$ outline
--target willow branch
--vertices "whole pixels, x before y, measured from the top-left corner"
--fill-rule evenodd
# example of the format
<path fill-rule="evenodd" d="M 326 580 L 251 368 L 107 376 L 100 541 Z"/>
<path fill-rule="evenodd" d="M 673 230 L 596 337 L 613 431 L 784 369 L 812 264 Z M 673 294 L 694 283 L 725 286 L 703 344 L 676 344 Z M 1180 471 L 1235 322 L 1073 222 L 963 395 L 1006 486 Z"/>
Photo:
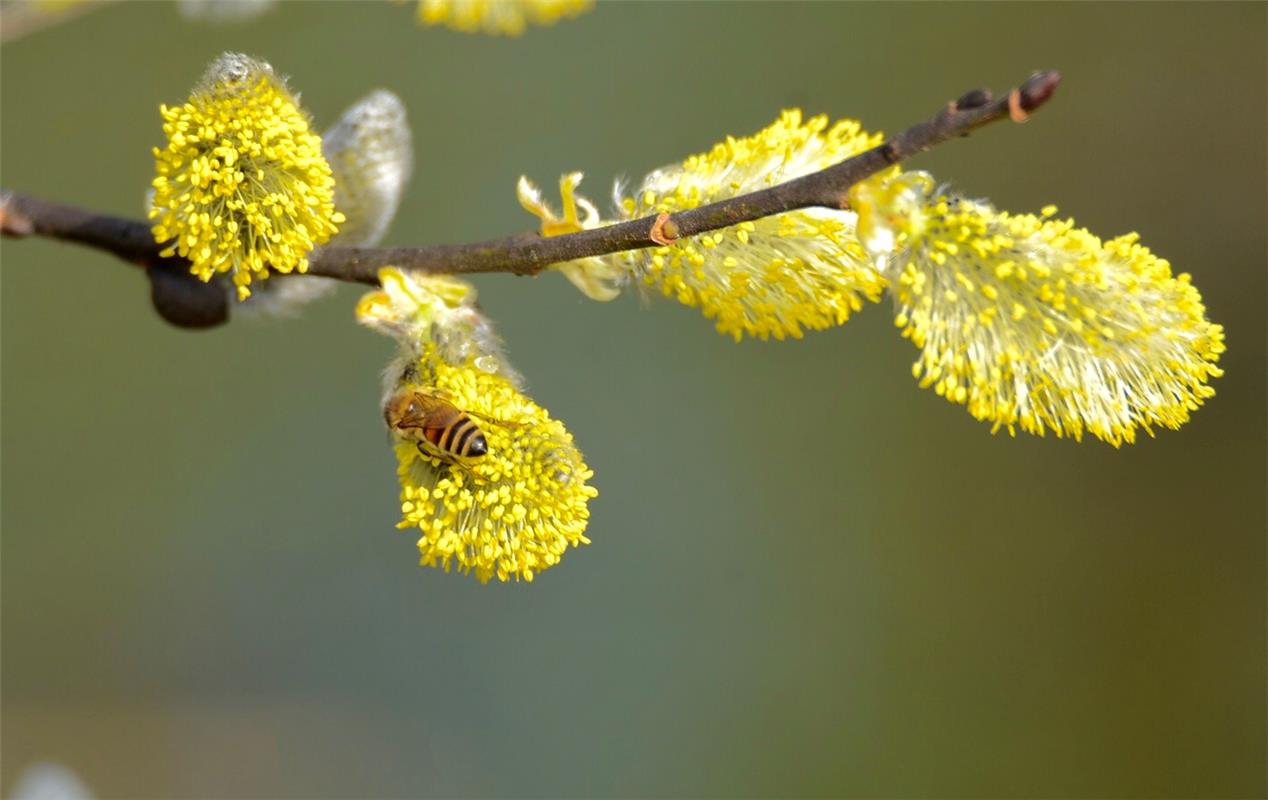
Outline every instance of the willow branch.
<path fill-rule="evenodd" d="M 997 99 L 987 90 L 970 91 L 935 114 L 876 147 L 819 171 L 772 187 L 670 215 L 650 216 L 583 231 L 550 237 L 527 233 L 476 243 L 401 247 L 325 247 L 313 253 L 307 274 L 376 285 L 378 268 L 390 266 L 425 272 L 450 274 L 503 272 L 533 276 L 550 265 L 582 258 L 662 245 L 667 240 L 686 237 L 793 210 L 811 207 L 846 208 L 847 191 L 856 183 L 884 169 L 950 139 L 966 135 L 987 124 L 1003 119 L 1021 122 L 1050 98 L 1061 79 L 1055 70 L 1036 73 L 1018 87 Z M 168 273 L 187 264 L 181 259 L 159 255 L 164 246 L 154 242 L 147 222 L 91 212 L 13 192 L 0 205 L 0 233 L 11 236 L 36 236 L 78 243 L 112 253 L 128 262 Z"/>

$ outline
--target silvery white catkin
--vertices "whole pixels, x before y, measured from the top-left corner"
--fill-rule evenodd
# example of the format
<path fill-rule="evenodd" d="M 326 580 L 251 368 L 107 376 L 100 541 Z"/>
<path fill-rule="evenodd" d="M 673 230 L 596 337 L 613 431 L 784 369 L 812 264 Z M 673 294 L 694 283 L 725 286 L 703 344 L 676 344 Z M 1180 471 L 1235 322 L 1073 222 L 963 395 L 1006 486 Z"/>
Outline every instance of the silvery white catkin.
<path fill-rule="evenodd" d="M 404 188 L 412 172 L 413 160 L 412 135 L 403 102 L 392 92 L 379 88 L 347 109 L 338 121 L 322 135 L 323 153 L 330 165 L 335 181 L 335 206 L 347 219 L 329 243 L 333 246 L 374 246 L 381 241 L 397 211 Z M 297 278 L 277 278 L 262 285 L 259 300 L 253 299 L 245 305 L 260 313 L 276 316 L 284 316 L 295 312 L 302 306 L 330 293 L 338 283 L 332 279 L 305 276 Z"/>
<path fill-rule="evenodd" d="M 411 132 L 403 103 L 390 91 L 380 89 L 373 92 L 350 107 L 323 136 L 323 151 L 335 176 L 335 205 L 347 218 L 332 243 L 341 246 L 373 246 L 381 240 L 397 210 L 403 189 L 411 174 L 413 161 Z"/>

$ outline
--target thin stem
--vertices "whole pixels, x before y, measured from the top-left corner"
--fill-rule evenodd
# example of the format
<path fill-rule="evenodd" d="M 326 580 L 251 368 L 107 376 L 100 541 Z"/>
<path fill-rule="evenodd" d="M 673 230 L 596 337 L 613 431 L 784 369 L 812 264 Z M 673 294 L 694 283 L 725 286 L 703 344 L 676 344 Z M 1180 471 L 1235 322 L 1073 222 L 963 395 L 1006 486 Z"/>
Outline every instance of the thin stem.
<path fill-rule="evenodd" d="M 531 276 L 556 263 L 659 245 L 668 238 L 686 237 L 801 208 L 816 207 L 843 208 L 849 187 L 885 168 L 953 138 L 963 136 L 984 125 L 1003 119 L 1022 121 L 1050 98 L 1061 79 L 1056 71 L 1039 72 L 1005 95 L 994 99 L 987 90 L 973 90 L 931 116 L 880 145 L 820 171 L 772 187 L 670 215 L 650 216 L 551 238 L 528 232 L 477 243 L 403 247 L 325 247 L 313 253 L 307 273 L 376 286 L 378 268 L 389 266 L 425 272 L 451 274 L 501 272 Z M 31 235 L 78 243 L 110 252 L 138 266 L 170 268 L 183 260 L 159 256 L 162 246 L 154 241 L 147 222 L 94 213 L 25 195 L 4 193 L 0 209 L 0 233 L 11 236 Z"/>

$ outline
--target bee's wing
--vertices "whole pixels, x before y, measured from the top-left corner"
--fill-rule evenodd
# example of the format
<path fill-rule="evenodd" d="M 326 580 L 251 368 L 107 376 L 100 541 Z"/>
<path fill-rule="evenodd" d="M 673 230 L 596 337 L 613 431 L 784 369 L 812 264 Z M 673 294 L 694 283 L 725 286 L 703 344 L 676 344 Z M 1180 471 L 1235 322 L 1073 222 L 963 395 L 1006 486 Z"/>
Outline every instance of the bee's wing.
<path fill-rule="evenodd" d="M 394 426 L 398 428 L 418 428 L 420 429 L 433 426 L 427 425 L 428 419 L 427 411 L 418 411 L 402 415 Z"/>
<path fill-rule="evenodd" d="M 436 411 L 448 402 L 435 395 L 424 392 L 415 392 L 408 411 L 402 414 L 394 426 L 398 428 L 411 428 L 426 429 L 438 427 L 443 427 L 443 422 L 436 419 Z"/>
<path fill-rule="evenodd" d="M 493 426 L 517 427 L 526 423 L 505 420 L 489 416 L 476 412 L 470 411 L 464 412 L 470 416 L 478 419 Z"/>

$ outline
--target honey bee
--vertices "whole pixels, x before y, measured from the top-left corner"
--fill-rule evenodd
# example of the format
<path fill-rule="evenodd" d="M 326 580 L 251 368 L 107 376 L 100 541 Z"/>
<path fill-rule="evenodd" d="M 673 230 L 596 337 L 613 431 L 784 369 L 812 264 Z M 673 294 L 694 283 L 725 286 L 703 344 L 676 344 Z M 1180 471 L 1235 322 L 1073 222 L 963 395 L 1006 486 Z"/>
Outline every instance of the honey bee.
<path fill-rule="evenodd" d="M 463 467 L 469 462 L 488 454 L 488 442 L 482 430 L 472 417 L 477 416 L 464 411 L 442 396 L 415 389 L 402 389 L 390 397 L 384 407 L 384 417 L 389 428 L 402 439 L 413 442 L 422 454 L 435 458 L 447 464 Z"/>

